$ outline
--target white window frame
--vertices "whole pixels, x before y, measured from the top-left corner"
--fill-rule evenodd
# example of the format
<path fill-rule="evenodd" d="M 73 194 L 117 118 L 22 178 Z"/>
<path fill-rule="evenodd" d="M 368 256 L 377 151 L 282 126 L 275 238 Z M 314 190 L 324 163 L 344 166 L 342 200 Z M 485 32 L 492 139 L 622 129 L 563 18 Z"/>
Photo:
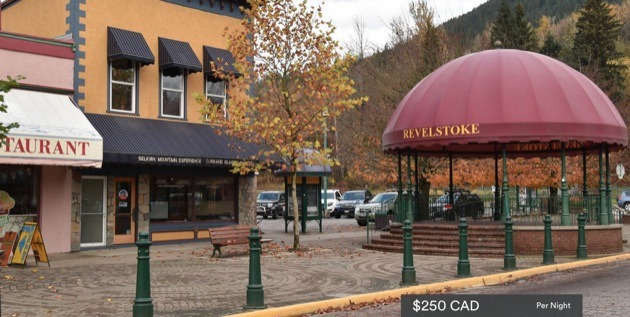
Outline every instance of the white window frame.
<path fill-rule="evenodd" d="M 138 72 L 137 68 L 136 63 L 132 62 L 133 68 L 132 66 L 133 72 L 133 81 L 132 83 L 117 81 L 113 79 L 113 62 L 108 62 L 109 70 L 109 111 L 123 113 L 136 113 L 136 85 Z M 114 109 L 112 106 L 113 99 L 112 88 L 113 84 L 123 85 L 132 87 L 131 95 L 131 109 L 129 110 Z"/>
<path fill-rule="evenodd" d="M 160 92 L 160 117 L 184 119 L 185 115 L 184 112 L 184 108 L 186 88 L 186 73 L 180 69 L 181 83 L 180 81 L 181 87 L 180 89 L 164 88 L 164 70 L 160 70 L 160 83 L 161 87 Z M 176 116 L 164 114 L 163 101 L 164 91 L 179 92 L 181 96 L 180 101 L 180 116 Z"/>
<path fill-rule="evenodd" d="M 224 114 L 224 118 L 227 118 L 227 88 L 228 82 L 224 80 L 217 81 L 223 83 L 224 87 L 224 94 L 222 95 L 210 94 L 207 89 L 208 87 L 208 82 L 212 82 L 214 78 L 211 76 L 206 76 L 205 89 L 206 100 L 209 100 L 211 96 L 212 97 L 218 98 L 222 98 L 223 100 L 222 106 Z M 206 121 L 208 121 L 208 116 L 206 113 Z"/>

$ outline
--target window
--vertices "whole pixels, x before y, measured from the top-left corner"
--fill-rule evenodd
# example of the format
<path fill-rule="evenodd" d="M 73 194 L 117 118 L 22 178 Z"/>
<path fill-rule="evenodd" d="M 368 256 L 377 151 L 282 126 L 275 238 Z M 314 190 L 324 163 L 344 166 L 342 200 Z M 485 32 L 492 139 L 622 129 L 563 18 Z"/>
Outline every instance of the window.
<path fill-rule="evenodd" d="M 110 63 L 110 101 L 109 110 L 114 112 L 135 113 L 136 111 L 135 102 L 136 80 L 136 74 L 135 63 L 130 60 L 120 59 L 122 60 L 115 60 Z"/>
<path fill-rule="evenodd" d="M 39 187 L 40 175 L 38 167 L 24 166 L 18 166 L 4 165 L 0 167 L 0 215 L 8 214 L 12 216 L 21 215 L 30 215 L 36 217 L 38 213 L 39 197 Z"/>
<path fill-rule="evenodd" d="M 185 86 L 184 80 L 185 80 L 184 70 L 177 68 L 168 68 L 162 70 L 161 83 L 161 116 L 177 118 L 184 118 L 184 108 Z"/>
<path fill-rule="evenodd" d="M 194 178 L 182 176 L 182 177 L 163 175 L 153 175 L 151 182 L 150 219 L 154 221 L 177 221 L 184 220 L 188 221 L 225 220 L 234 221 L 237 216 L 237 191 L 235 178 L 231 176 L 223 177 L 202 177 Z"/>
<path fill-rule="evenodd" d="M 211 76 L 207 76 L 205 92 L 206 92 L 206 99 L 210 101 L 213 105 L 217 105 L 217 111 L 222 111 L 225 118 L 227 118 L 227 98 L 226 91 L 227 85 L 225 81 L 219 80 Z"/>

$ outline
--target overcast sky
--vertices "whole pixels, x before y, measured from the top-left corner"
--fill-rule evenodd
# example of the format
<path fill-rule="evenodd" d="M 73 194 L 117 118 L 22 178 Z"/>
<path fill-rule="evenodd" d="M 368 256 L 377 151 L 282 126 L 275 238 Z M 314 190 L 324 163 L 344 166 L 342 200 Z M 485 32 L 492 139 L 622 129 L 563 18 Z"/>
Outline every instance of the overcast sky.
<path fill-rule="evenodd" d="M 325 19 L 332 20 L 333 24 L 337 27 L 336 34 L 336 39 L 343 45 L 350 42 L 352 38 L 356 38 L 356 34 L 354 30 L 354 21 L 356 16 L 363 21 L 366 29 L 365 34 L 367 41 L 381 47 L 385 45 L 390 35 L 388 28 L 389 23 L 393 18 L 401 16 L 408 11 L 408 5 L 413 0 L 326 0 L 322 8 Z M 463 14 L 489 0 L 427 0 L 428 4 L 435 9 L 437 19 L 436 24 L 439 24 L 449 19 Z M 321 4 L 323 0 L 308 0 L 311 4 L 316 5 Z"/>

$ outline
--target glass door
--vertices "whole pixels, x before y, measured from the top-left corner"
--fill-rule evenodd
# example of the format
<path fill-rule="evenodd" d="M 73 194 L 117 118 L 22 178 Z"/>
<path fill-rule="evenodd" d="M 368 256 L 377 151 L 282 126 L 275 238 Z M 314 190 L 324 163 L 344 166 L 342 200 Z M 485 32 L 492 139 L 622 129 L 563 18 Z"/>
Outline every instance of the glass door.
<path fill-rule="evenodd" d="M 106 244 L 106 182 L 106 178 L 102 177 L 83 177 L 81 184 L 82 189 L 81 214 L 81 247 L 96 246 L 102 246 Z"/>
<path fill-rule="evenodd" d="M 116 178 L 115 180 L 115 222 L 114 226 L 115 230 L 114 239 L 114 244 L 120 244 L 133 243 L 135 240 L 135 221 L 134 217 L 135 203 L 135 178 Z"/>

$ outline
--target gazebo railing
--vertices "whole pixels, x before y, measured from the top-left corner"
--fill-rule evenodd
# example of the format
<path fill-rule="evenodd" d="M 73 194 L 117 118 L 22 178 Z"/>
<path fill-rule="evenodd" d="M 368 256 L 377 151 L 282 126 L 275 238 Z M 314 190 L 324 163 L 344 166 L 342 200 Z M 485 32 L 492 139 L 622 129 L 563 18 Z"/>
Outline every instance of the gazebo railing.
<path fill-rule="evenodd" d="M 562 213 L 562 196 L 539 193 L 527 196 L 521 195 L 517 197 L 516 193 L 511 193 L 510 198 L 510 209 L 513 221 L 517 223 L 539 224 L 542 225 L 546 214 L 551 214 L 554 225 L 559 224 Z M 568 195 L 568 206 L 572 224 L 577 226 L 577 218 L 579 214 L 585 212 L 587 216 L 587 224 L 595 224 L 599 223 L 600 211 L 600 196 L 597 194 L 590 194 L 583 198 L 583 193 L 574 193 Z M 445 205 L 448 204 L 448 198 L 445 200 L 443 195 L 430 195 L 428 207 L 429 213 L 429 220 L 455 220 L 454 217 L 445 212 Z M 492 220 L 495 213 L 496 204 L 494 194 L 478 195 L 483 204 L 483 213 L 479 218 L 485 220 Z M 621 223 L 621 217 L 625 212 L 623 209 L 611 207 L 614 221 L 611 223 Z M 396 221 L 406 218 L 404 208 L 402 210 L 397 209 L 395 217 Z M 610 198 L 606 205 L 611 205 L 615 202 L 613 198 Z M 463 203 L 469 205 L 474 203 L 468 202 Z M 500 200 L 498 206 L 503 206 Z M 413 213 L 417 215 L 417 210 Z M 416 206 L 415 201 L 413 206 Z"/>

